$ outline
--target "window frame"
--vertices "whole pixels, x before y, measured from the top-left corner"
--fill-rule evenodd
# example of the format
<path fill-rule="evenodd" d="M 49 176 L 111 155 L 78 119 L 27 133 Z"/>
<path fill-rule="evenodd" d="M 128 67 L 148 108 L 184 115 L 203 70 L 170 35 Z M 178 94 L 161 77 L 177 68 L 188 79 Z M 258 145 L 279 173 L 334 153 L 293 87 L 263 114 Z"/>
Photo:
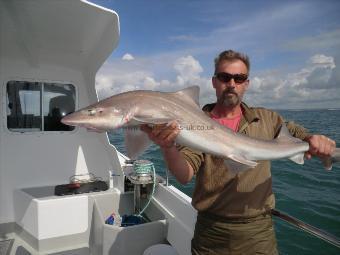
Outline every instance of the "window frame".
<path fill-rule="evenodd" d="M 8 82 L 23 82 L 38 83 L 42 85 L 43 88 L 45 84 L 51 84 L 56 83 L 62 85 L 73 85 L 75 92 L 75 112 L 78 108 L 78 86 L 76 82 L 72 81 L 50 80 L 46 80 L 15 78 L 14 78 L 4 80 L 2 93 L 3 92 L 2 98 L 3 100 L 3 117 L 4 129 L 7 133 L 15 135 L 29 135 L 36 134 L 40 135 L 53 134 L 70 134 L 74 133 L 78 131 L 79 127 L 76 127 L 72 130 L 50 130 L 52 131 L 44 130 L 38 130 L 34 131 L 27 129 L 26 131 L 25 129 L 13 131 L 13 129 L 8 129 L 7 116 L 7 86 Z M 43 93 L 41 93 L 40 101 L 41 113 L 40 117 L 42 118 L 41 124 L 44 128 L 44 118 Z M 43 90 L 40 91 L 43 92 Z"/>

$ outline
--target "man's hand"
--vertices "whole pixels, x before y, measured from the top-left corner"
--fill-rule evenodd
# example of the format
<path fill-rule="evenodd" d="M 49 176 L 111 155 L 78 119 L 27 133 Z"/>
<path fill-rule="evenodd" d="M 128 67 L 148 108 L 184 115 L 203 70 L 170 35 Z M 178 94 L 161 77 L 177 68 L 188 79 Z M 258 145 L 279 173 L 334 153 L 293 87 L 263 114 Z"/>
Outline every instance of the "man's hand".
<path fill-rule="evenodd" d="M 151 127 L 147 125 L 141 125 L 141 130 L 147 133 L 149 137 L 155 144 L 159 145 L 162 149 L 166 149 L 174 147 L 175 143 L 175 140 L 180 131 L 178 127 L 178 125 L 174 120 L 172 123 L 166 124 L 155 125 Z"/>
<path fill-rule="evenodd" d="M 178 123 L 174 121 L 169 124 L 155 125 L 151 127 L 147 125 L 141 125 L 141 130 L 147 133 L 150 139 L 156 144 L 160 146 L 166 163 L 170 171 L 181 184 L 185 184 L 189 182 L 192 178 L 194 174 L 194 171 L 191 165 L 187 162 L 183 156 L 177 149 L 175 145 L 175 140 L 180 131 Z"/>
<path fill-rule="evenodd" d="M 310 147 L 308 152 L 305 153 L 305 157 L 310 160 L 312 156 L 317 156 L 321 158 L 329 157 L 330 156 L 334 153 L 336 146 L 336 145 L 335 141 L 325 136 L 321 135 L 313 135 L 306 138 L 305 141 L 308 142 Z"/>

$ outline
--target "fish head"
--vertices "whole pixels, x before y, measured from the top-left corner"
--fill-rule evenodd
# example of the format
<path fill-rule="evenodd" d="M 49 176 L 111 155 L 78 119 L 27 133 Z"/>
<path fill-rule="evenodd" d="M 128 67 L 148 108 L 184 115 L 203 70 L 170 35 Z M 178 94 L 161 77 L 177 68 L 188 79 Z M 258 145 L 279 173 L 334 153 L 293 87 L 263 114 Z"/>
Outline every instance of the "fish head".
<path fill-rule="evenodd" d="M 107 131 L 119 128 L 121 127 L 128 121 L 127 114 L 124 113 L 123 109 L 116 108 L 116 107 L 111 105 L 107 106 L 102 105 L 99 103 L 79 110 L 68 115 L 62 118 L 61 122 L 66 125 L 83 127 L 89 130 L 100 131 Z"/>

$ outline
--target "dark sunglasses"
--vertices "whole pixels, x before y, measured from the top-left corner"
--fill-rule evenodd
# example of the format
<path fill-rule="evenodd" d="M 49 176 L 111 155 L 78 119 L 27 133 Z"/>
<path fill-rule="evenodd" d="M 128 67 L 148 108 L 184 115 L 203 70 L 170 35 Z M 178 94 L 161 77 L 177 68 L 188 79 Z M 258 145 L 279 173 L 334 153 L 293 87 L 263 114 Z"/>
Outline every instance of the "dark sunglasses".
<path fill-rule="evenodd" d="M 222 72 L 214 75 L 214 77 L 215 77 L 222 82 L 228 83 L 231 79 L 234 79 L 235 83 L 240 84 L 244 82 L 248 79 L 248 75 L 244 74 L 233 74 Z"/>

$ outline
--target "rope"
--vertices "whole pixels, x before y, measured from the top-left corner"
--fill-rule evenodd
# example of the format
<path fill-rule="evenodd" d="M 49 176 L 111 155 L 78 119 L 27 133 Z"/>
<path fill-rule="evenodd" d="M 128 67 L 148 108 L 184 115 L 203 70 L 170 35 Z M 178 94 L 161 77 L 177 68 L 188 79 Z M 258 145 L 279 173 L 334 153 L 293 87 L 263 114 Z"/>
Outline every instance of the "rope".
<path fill-rule="evenodd" d="M 133 166 L 135 173 L 139 174 L 137 175 L 150 174 L 150 176 L 153 172 L 153 170 L 154 166 L 153 163 L 147 160 L 136 160 L 133 164 Z"/>

